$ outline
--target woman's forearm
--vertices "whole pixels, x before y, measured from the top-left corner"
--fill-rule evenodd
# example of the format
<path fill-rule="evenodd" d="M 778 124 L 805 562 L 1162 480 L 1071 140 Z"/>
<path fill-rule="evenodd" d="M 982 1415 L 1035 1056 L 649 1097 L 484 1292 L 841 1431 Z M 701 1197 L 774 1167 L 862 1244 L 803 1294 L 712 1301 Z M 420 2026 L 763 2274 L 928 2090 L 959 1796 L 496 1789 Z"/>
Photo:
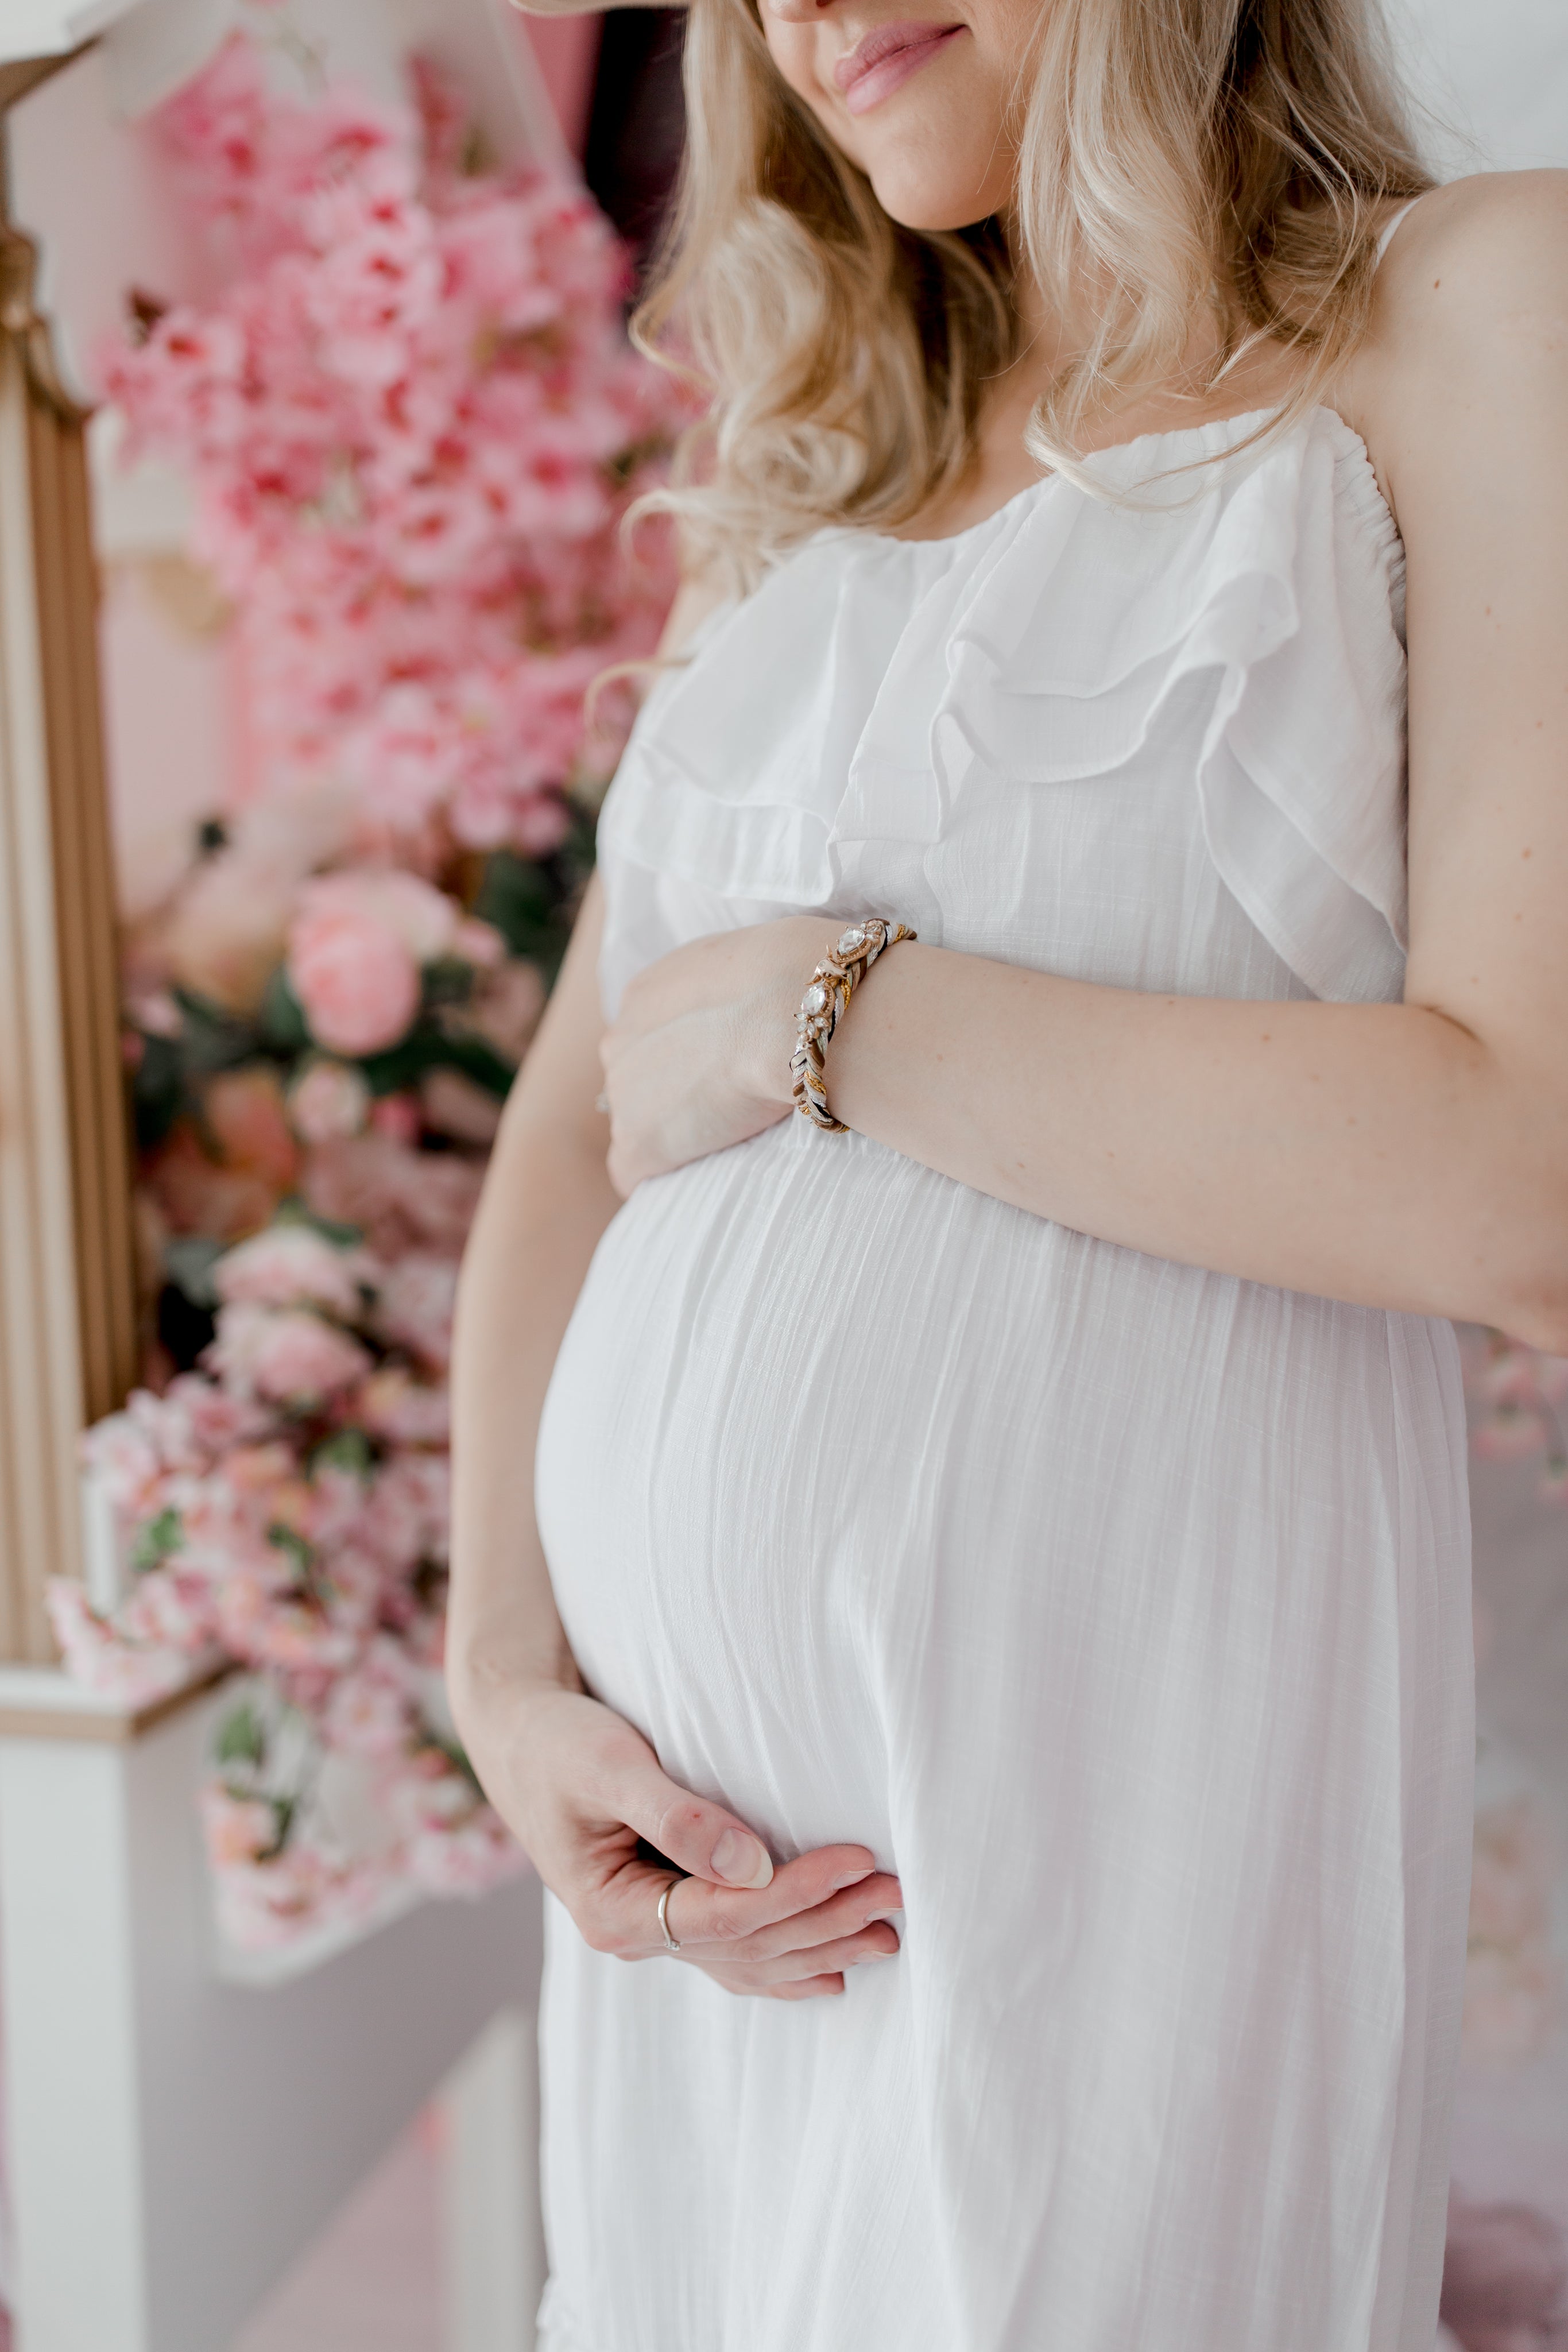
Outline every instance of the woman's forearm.
<path fill-rule="evenodd" d="M 506 1109 L 464 1261 L 455 1322 L 453 1372 L 454 1464 L 452 1573 L 447 1645 L 447 1679 L 460 1723 L 469 1696 L 536 1680 L 577 1685 L 576 1672 L 557 1612 L 534 1516 L 534 1455 L 540 1415 L 554 1361 L 597 1243 L 620 1204 L 605 1171 L 605 1124 L 598 1110 L 600 1014 L 596 968 L 601 927 L 601 893 L 591 887 L 555 992 Z"/>
<path fill-rule="evenodd" d="M 532 1471 L 539 1418 L 554 1360 L 595 1246 L 619 1203 L 604 1174 L 603 1155 L 576 1151 L 545 1129 L 520 1120 L 497 1160 L 464 1264 L 453 1370 L 455 1451 L 448 1672 L 455 1693 L 488 1679 L 577 1681 L 535 1523 Z"/>
<path fill-rule="evenodd" d="M 1416 1006 L 1231 1002 L 1148 994 L 1078 982 L 918 944 L 886 954 L 853 1000 L 829 1052 L 832 1105 L 848 1124 L 976 1188 L 1098 1237 L 1276 1286 L 1386 1307 L 1496 1322 L 1546 1349 L 1568 1349 L 1568 1118 L 1456 1021 Z"/>

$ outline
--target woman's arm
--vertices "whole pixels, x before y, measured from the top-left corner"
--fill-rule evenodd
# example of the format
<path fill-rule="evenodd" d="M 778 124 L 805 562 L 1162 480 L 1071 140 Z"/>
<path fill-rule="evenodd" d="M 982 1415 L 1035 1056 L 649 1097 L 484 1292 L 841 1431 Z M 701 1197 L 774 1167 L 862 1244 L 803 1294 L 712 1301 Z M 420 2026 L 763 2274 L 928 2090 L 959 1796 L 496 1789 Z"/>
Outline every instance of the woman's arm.
<path fill-rule="evenodd" d="M 1102 1238 L 1278 1286 L 1382 1306 L 1490 1321 L 1552 1351 L 1568 1352 L 1568 174 L 1469 184 L 1428 200 L 1395 243 L 1358 415 L 1396 503 L 1410 563 L 1411 940 L 1406 1003 L 1393 1006 L 1220 1002 L 1120 992 L 914 944 L 886 953 L 857 993 L 827 1055 L 830 1099 L 848 1124 L 974 1187 Z M 721 1115 L 737 1137 L 783 1113 L 795 1008 L 806 973 L 836 927 L 805 917 L 696 944 L 643 976 L 604 1045 L 619 1186 L 712 1145 Z"/>

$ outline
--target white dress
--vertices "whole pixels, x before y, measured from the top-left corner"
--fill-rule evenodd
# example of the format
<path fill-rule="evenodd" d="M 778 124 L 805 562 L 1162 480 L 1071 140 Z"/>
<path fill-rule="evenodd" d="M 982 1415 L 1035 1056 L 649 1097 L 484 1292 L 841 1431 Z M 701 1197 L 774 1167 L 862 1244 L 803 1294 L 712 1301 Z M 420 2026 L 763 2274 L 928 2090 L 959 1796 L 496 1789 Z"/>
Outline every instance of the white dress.
<path fill-rule="evenodd" d="M 830 1841 L 863 1841 L 905 1890 L 901 1955 L 852 1972 L 844 1998 L 794 2005 L 734 1999 L 685 1964 L 597 1957 L 551 1904 L 544 2028 L 549 2352 L 1432 2352 L 1465 1931 L 1472 1745 L 1468 1506 L 1458 1353 L 1448 1325 L 1289 1293 L 1137 1254 L 999 1203 L 859 1135 L 825 1136 L 796 1118 L 636 1190 L 603 1237 L 559 1355 L 539 1437 L 539 1519 L 565 1626 L 591 1688 L 644 1731 L 676 1780 L 736 1809 L 784 1857 Z M 1322 408 L 1254 451 L 1238 452 L 1258 416 L 1148 438 L 1093 461 L 1117 488 L 1217 453 L 1222 463 L 1113 504 L 1050 478 L 957 538 L 916 544 L 841 530 L 821 535 L 723 614 L 649 699 L 603 814 L 604 997 L 677 942 L 802 909 L 896 915 L 934 945 L 1126 988 L 1250 1000 L 1392 1001 L 1401 992 L 1404 889 L 1402 551 L 1361 440 Z"/>

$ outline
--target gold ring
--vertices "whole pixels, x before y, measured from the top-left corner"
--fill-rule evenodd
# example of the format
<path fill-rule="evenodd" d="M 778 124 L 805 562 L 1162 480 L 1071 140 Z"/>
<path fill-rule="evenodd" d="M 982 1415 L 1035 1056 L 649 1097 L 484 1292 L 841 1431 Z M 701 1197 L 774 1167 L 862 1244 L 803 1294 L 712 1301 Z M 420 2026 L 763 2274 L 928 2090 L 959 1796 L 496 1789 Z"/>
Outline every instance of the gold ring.
<path fill-rule="evenodd" d="M 657 1908 L 658 1922 L 667 1952 L 672 1955 L 678 1954 L 682 1948 L 680 1941 L 674 1937 L 668 1923 L 667 1907 L 674 1885 L 682 1882 L 676 1880 L 667 1885 L 661 1895 Z"/>

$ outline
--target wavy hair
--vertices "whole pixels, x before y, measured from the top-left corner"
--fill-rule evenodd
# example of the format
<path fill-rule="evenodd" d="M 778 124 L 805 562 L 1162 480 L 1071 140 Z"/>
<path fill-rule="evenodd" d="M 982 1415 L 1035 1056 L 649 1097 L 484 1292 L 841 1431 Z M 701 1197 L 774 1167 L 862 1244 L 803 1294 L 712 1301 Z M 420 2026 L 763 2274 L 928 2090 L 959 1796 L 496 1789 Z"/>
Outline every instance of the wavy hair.
<path fill-rule="evenodd" d="M 1364 332 L 1384 209 L 1431 186 L 1405 120 L 1370 0 L 1040 0 L 1038 34 L 1015 93 L 1018 187 L 1011 214 L 953 234 L 921 233 L 897 225 L 773 65 L 754 0 L 692 0 L 684 63 L 689 136 L 672 231 L 632 331 L 643 350 L 699 377 L 713 404 L 657 506 L 678 515 L 692 558 L 748 586 L 772 558 L 828 524 L 896 530 L 963 477 L 972 458 L 983 388 L 1019 355 L 1017 274 L 1030 271 L 1050 303 L 1081 306 L 1085 284 L 1103 289 L 1089 341 L 1037 403 L 1027 440 L 1039 463 L 1082 480 L 1079 436 L 1092 410 L 1116 409 L 1178 380 L 1199 330 L 1213 342 L 1209 390 L 1249 341 L 1268 341 L 1302 354 L 1302 373 L 1267 430 L 1312 405 Z"/>

